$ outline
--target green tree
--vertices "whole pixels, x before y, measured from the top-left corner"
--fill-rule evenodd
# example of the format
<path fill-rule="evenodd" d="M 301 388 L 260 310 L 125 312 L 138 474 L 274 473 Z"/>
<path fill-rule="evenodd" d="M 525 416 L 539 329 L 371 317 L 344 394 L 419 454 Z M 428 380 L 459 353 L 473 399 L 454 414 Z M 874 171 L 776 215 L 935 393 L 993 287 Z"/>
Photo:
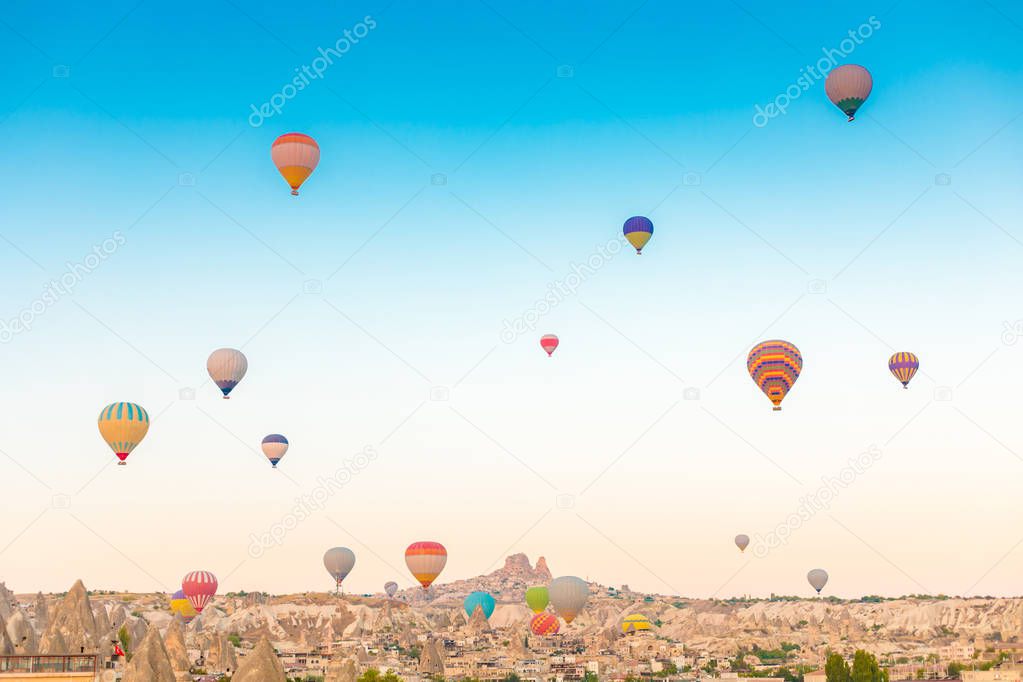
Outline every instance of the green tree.
<path fill-rule="evenodd" d="M 960 663 L 954 661 L 949 663 L 947 667 L 947 677 L 955 679 L 960 677 L 960 673 L 965 667 Z"/>
<path fill-rule="evenodd" d="M 841 655 L 837 653 L 831 652 L 826 659 L 825 670 L 827 682 L 851 682 L 852 679 L 849 666 Z"/>
<path fill-rule="evenodd" d="M 598 682 L 598 677 L 596 673 L 588 669 L 584 674 L 583 682 Z"/>
<path fill-rule="evenodd" d="M 390 671 L 382 675 L 379 670 L 375 668 L 369 668 L 357 678 L 357 682 L 403 682 L 394 672 Z"/>
<path fill-rule="evenodd" d="M 889 678 L 887 670 L 881 669 L 875 656 L 863 650 L 857 650 L 854 655 L 851 677 L 853 682 L 889 682 Z"/>
<path fill-rule="evenodd" d="M 501 682 L 521 682 L 521 678 L 515 673 L 511 673 L 503 677 Z"/>
<path fill-rule="evenodd" d="M 128 631 L 124 625 L 119 630 L 117 634 L 118 640 L 119 640 L 123 650 L 127 653 L 130 649 L 131 637 Z"/>

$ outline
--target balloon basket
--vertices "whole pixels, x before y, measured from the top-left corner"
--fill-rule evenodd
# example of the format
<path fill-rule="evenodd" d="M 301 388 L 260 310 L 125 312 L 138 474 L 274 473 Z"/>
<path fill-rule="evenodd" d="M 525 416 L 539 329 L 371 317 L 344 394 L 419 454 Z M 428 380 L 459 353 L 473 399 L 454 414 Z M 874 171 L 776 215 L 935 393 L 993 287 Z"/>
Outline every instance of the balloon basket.
<path fill-rule="evenodd" d="M 775 406 L 771 409 L 774 411 L 781 411 L 781 406 Z"/>
<path fill-rule="evenodd" d="M 126 466 L 127 462 L 122 460 L 117 463 L 119 467 L 120 466 Z"/>

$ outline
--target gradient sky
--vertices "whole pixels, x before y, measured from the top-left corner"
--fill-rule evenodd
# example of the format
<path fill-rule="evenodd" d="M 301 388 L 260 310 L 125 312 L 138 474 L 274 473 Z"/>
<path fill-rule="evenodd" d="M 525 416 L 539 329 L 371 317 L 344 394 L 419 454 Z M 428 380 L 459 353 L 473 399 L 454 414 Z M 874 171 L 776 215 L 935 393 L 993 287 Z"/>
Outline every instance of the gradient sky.
<path fill-rule="evenodd" d="M 1018 394 L 1023 357 L 1021 146 L 1023 10 L 1008 2 L 579 2 L 317 3 L 284 12 L 278 3 L 129 1 L 100 4 L 10 2 L 0 20 L 0 127 L 8 144 L 0 205 L 0 321 L 30 316 L 31 330 L 0 335 L 3 519 L 0 529 L 0 578 L 16 591 L 65 590 L 79 576 L 93 588 L 172 590 L 189 569 L 212 570 L 225 590 L 329 590 L 320 557 L 328 546 L 347 545 L 359 555 L 348 589 L 375 592 L 388 579 L 410 587 L 402 552 L 411 540 L 437 539 L 451 552 L 443 581 L 488 572 L 514 551 L 546 556 L 553 571 L 649 591 L 697 596 L 808 594 L 807 569 L 829 569 L 831 594 L 1020 594 L 1023 451 Z M 851 125 L 816 83 L 778 117 L 757 128 L 752 116 L 873 15 L 881 26 L 845 60 L 871 69 L 875 91 Z M 603 245 L 617 244 L 624 219 L 650 215 L 657 231 L 641 258 L 622 249 L 542 317 L 534 329 L 508 343 L 500 333 Z M 777 336 L 801 347 L 805 369 L 779 415 L 750 381 L 743 360 L 754 342 Z M 120 468 L 95 429 L 98 410 L 116 400 L 137 401 L 155 417 L 147 439 Z M 248 115 L 368 15 L 377 26 L 262 126 L 251 127 Z M 275 545 L 252 557 L 252 539 L 285 522 L 296 501 L 366 447 L 378 456 Z M 272 139 L 292 129 L 314 135 L 322 149 L 321 164 L 296 200 L 269 161 Z M 775 548 L 754 556 L 755 546 L 871 447 L 877 456 Z M 228 402 L 205 377 L 205 358 L 218 346 L 243 347 L 250 372 Z M 37 305 L 49 283 L 118 233 L 124 242 L 63 296 Z M 917 352 L 923 368 L 907 392 L 888 374 L 886 360 L 896 349 Z M 293 446 L 277 472 L 257 452 L 263 435 L 284 432 Z M 551 360 L 536 343 L 548 331 L 563 341 Z M 743 556 L 731 542 L 739 531 L 755 537 Z"/>

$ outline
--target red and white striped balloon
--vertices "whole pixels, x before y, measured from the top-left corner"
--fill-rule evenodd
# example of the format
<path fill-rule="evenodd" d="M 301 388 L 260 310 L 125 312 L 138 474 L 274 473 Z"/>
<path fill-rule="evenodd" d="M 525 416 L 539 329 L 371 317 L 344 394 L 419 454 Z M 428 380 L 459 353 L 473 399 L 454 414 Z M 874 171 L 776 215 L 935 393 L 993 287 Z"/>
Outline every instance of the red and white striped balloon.
<path fill-rule="evenodd" d="M 218 582 L 214 574 L 208 571 L 194 571 L 187 574 L 182 581 L 182 590 L 196 612 L 201 613 L 217 592 Z"/>
<path fill-rule="evenodd" d="M 541 337 L 540 344 L 543 349 L 550 357 L 559 344 L 559 340 L 557 336 L 552 334 L 546 334 Z"/>

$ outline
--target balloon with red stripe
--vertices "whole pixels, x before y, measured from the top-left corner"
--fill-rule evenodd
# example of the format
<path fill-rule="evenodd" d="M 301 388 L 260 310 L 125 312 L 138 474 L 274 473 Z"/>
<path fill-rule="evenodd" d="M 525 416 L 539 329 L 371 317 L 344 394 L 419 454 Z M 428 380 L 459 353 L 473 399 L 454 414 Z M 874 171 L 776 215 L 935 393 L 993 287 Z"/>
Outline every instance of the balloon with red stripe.
<path fill-rule="evenodd" d="M 540 344 L 542 348 L 548 355 L 550 357 L 559 345 L 559 339 L 556 335 L 550 334 L 546 334 L 541 337 Z"/>
<path fill-rule="evenodd" d="M 405 560 L 408 568 L 415 578 L 422 586 L 425 591 L 439 575 L 446 564 L 447 552 L 444 546 L 439 543 L 430 541 L 421 541 L 410 544 L 405 553 Z"/>
<path fill-rule="evenodd" d="M 540 636 L 556 634 L 560 631 L 560 624 L 557 617 L 553 614 L 547 612 L 543 612 L 533 616 L 530 622 L 530 630 L 536 635 Z"/>
<path fill-rule="evenodd" d="M 192 571 L 186 575 L 182 581 L 182 591 L 197 613 L 201 613 L 217 592 L 218 582 L 214 574 L 208 571 Z"/>

